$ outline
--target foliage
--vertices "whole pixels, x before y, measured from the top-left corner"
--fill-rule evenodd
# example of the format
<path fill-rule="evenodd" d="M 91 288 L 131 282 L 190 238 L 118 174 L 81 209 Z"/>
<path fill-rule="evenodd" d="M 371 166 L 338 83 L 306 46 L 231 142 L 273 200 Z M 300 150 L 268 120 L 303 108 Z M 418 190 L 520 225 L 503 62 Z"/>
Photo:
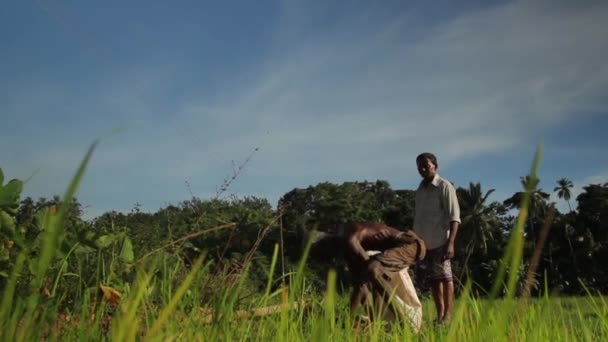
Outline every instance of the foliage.
<path fill-rule="evenodd" d="M 608 183 L 602 184 L 591 184 L 583 187 L 583 192 L 577 196 L 578 210 L 573 225 L 576 236 L 575 248 L 584 250 L 585 255 L 580 257 L 581 276 L 591 288 L 596 288 L 602 291 L 608 291 L 608 274 L 603 260 L 607 260 L 608 254 L 608 231 L 607 227 L 608 217 Z"/>
<path fill-rule="evenodd" d="M 528 219 L 526 229 L 526 233 L 529 235 L 532 242 L 536 241 L 543 219 L 546 216 L 548 207 L 547 200 L 549 199 L 550 195 L 537 187 L 541 181 L 537 178 L 528 175 L 520 178 L 522 187 L 524 188 L 524 191 L 517 192 L 511 197 L 505 200 L 503 204 L 512 209 L 520 209 L 522 206 L 524 196 L 527 191 L 526 189 L 530 189 L 528 215 Z"/>
<path fill-rule="evenodd" d="M 151 213 L 143 212 L 136 205 L 130 213 L 108 212 L 90 221 L 82 220 L 82 207 L 73 196 L 20 200 L 23 182 L 15 179 L 5 183 L 0 169 L 0 289 L 7 286 L 11 274 L 15 274 L 15 294 L 24 298 L 38 290 L 47 299 L 59 298 L 58 305 L 66 308 L 88 293 L 95 293 L 100 284 L 128 292 L 140 269 L 153 263 L 151 282 L 170 277 L 172 285 L 149 292 L 150 300 L 166 304 L 172 292 L 187 276 L 198 258 L 204 257 L 209 276 L 201 280 L 197 290 L 190 293 L 202 303 L 211 302 L 218 287 L 239 287 L 244 298 L 249 298 L 266 289 L 275 290 L 291 280 L 289 276 L 298 266 L 311 231 L 337 232 L 342 224 L 351 221 L 383 222 L 400 229 L 409 229 L 413 223 L 415 190 L 395 190 L 385 181 L 348 182 L 337 184 L 326 182 L 300 189 L 293 189 L 282 196 L 275 210 L 266 199 L 254 197 L 201 199 L 194 197 Z M 520 179 L 524 189 L 502 202 L 487 203 L 494 189 L 484 190 L 479 182 L 457 188 L 461 211 L 462 224 L 457 241 L 457 252 L 453 265 L 461 292 L 469 281 L 474 293 L 482 295 L 489 293 L 502 269 L 507 274 L 516 274 L 520 284 L 529 267 L 527 263 L 534 249 L 539 232 L 553 204 L 548 202 L 548 195 L 538 188 L 539 180 L 529 175 Z M 583 294 L 587 288 L 608 294 L 608 272 L 602 263 L 608 256 L 608 234 L 605 228 L 608 221 L 608 184 L 590 184 L 577 198 L 577 208 L 565 214 L 555 213 L 551 223 L 551 231 L 535 275 L 535 284 L 545 284 L 550 290 L 571 294 Z M 318 262 L 311 259 L 302 270 L 312 291 L 323 291 L 327 273 L 332 269 L 337 271 L 337 292 L 348 291 L 348 280 L 340 260 Z M 504 254 L 518 218 L 512 215 L 512 210 L 520 208 L 526 195 L 529 201 L 523 228 L 523 262 L 517 267 L 504 264 Z M 569 200 L 572 183 L 563 177 L 555 189 L 559 197 Z M 225 225 L 229 228 L 205 230 Z M 53 236 L 52 244 L 47 242 L 49 234 Z M 543 292 L 537 285 L 534 294 Z M 269 276 L 275 281 L 268 285 Z M 24 261 L 18 265 L 20 255 Z"/>
<path fill-rule="evenodd" d="M 507 238 L 494 280 L 495 289 L 487 301 L 474 297 L 473 279 L 468 279 L 458 300 L 452 323 L 447 327 L 436 327 L 426 318 L 421 335 L 413 335 L 406 324 L 387 324 L 378 320 L 366 326 L 353 319 L 348 309 L 348 296 L 338 294 L 336 273 L 329 272 L 324 290 L 315 296 L 306 273 L 306 246 L 300 260 L 293 265 L 295 272 L 288 275 L 287 285 L 273 289 L 278 259 L 278 245 L 274 247 L 267 267 L 256 265 L 253 258 L 245 258 L 241 269 L 234 274 L 234 287 L 222 282 L 213 288 L 211 300 L 206 301 L 198 290 L 200 285 L 216 277 L 212 267 L 227 254 L 235 256 L 243 245 L 226 243 L 228 251 L 214 260 L 214 254 L 199 253 L 193 261 L 185 256 L 186 247 L 156 248 L 148 259 L 141 261 L 131 238 L 144 233 L 128 227 L 128 219 L 137 218 L 138 222 L 153 222 L 137 211 L 125 216 L 111 215 L 104 221 L 98 220 L 84 230 L 89 235 L 72 235 L 83 221 L 68 218 L 69 208 L 74 206 L 73 195 L 88 159 L 86 157 L 63 201 L 32 211 L 34 201 L 28 200 L 25 204 L 34 217 L 19 216 L 30 227 L 40 230 L 34 236 L 40 249 L 25 247 L 16 259 L 0 302 L 0 337 L 4 340 L 115 340 L 122 341 L 145 340 L 270 340 L 284 341 L 317 340 L 494 340 L 606 340 L 608 336 L 608 307 L 603 297 L 588 296 L 577 299 L 563 299 L 550 296 L 551 289 L 545 288 L 541 299 L 531 300 L 525 296 L 516 298 L 516 290 L 523 269 L 524 229 L 533 187 L 528 187 L 523 196 L 522 209 L 512 230 L 505 229 L 501 220 L 493 228 L 491 240 L 470 245 L 473 251 L 481 251 L 489 258 L 492 247 L 486 243 L 501 235 Z M 104 293 L 109 293 L 113 301 L 100 303 L 88 293 L 78 293 L 73 302 L 65 303 L 65 296 L 49 294 L 44 297 L 37 291 L 14 296 L 16 279 L 21 275 L 27 252 L 38 256 L 31 289 L 46 289 L 44 278 L 49 276 L 57 286 L 71 260 L 80 260 L 78 255 L 95 255 L 102 270 L 123 269 L 106 267 L 105 261 L 131 267 L 132 279 L 125 281 L 120 291 L 108 286 L 99 286 Z M 246 199 L 219 202 L 197 200 L 177 208 L 170 208 L 172 222 L 176 223 L 166 236 L 174 241 L 187 241 L 172 238 L 173 231 L 193 230 L 230 219 L 237 221 L 240 235 L 249 237 L 256 228 L 257 237 L 247 255 L 257 252 L 266 231 L 270 232 L 277 217 L 264 200 Z M 480 184 L 471 184 L 468 190 L 462 190 L 467 203 L 479 206 L 464 204 L 467 225 L 472 223 L 474 215 L 505 215 L 500 206 L 492 204 L 486 207 L 487 192 L 482 196 Z M 604 214 L 604 188 L 589 187 L 578 199 L 587 214 L 592 216 L 587 224 L 601 223 Z M 248 302 L 242 299 L 249 296 L 247 285 L 253 278 L 255 268 L 266 268 L 265 287 Z M 579 216 L 573 214 L 555 218 L 576 238 Z M 211 250 L 215 247 L 205 243 L 217 243 L 215 236 L 192 243 Z M 191 216 L 192 212 L 218 215 L 214 217 Z M 599 227 L 590 227 L 584 231 L 594 235 Z M 432 304 L 426 299 L 424 311 L 428 313 Z M 538 157 L 531 173 L 535 175 L 538 164 Z M 71 246 L 66 254 L 63 247 L 57 246 Z M 133 239 L 142 246 L 145 242 Z"/>
<path fill-rule="evenodd" d="M 280 267 L 273 269 L 273 276 L 279 278 L 292 270 L 300 258 L 303 247 L 311 230 L 336 232 L 341 224 L 350 221 L 381 221 L 404 230 L 412 226 L 414 205 L 414 190 L 393 190 L 386 181 L 371 182 L 323 183 L 303 189 L 294 189 L 283 196 L 279 203 L 283 217 L 269 224 L 278 213 L 266 200 L 254 197 L 206 200 L 195 198 L 162 208 L 154 213 L 141 212 L 137 207 L 129 213 L 108 212 L 88 222 L 83 220 L 81 205 L 73 198 L 66 207 L 65 227 L 58 236 L 58 249 L 49 267 L 56 275 L 45 280 L 46 291 L 52 296 L 62 295 L 66 303 L 83 293 L 92 291 L 101 283 L 122 290 L 135 276 L 135 266 L 144 255 L 179 238 L 207 228 L 233 222 L 235 227 L 215 231 L 171 245 L 154 253 L 166 255 L 166 265 L 156 271 L 159 277 L 173 272 L 177 283 L 186 273 L 170 271 L 181 264 L 188 265 L 201 255 L 205 255 L 217 277 L 206 281 L 201 290 L 201 296 L 208 298 L 212 289 L 228 279 L 220 275 L 243 271 L 243 261 L 250 257 L 253 263 L 245 289 L 252 294 L 264 287 L 275 245 L 282 245 Z M 606 231 L 601 224 L 606 221 L 606 185 L 588 185 L 578 197 L 578 212 L 555 215 L 549 240 L 543 252 L 537 279 L 546 274 L 549 287 L 565 293 L 583 293 L 579 279 L 592 288 L 605 291 L 606 271 L 600 261 L 606 254 Z M 476 292 L 482 294 L 489 291 L 501 263 L 502 252 L 514 221 L 505 205 L 498 202 L 487 203 L 492 190 L 483 191 L 480 183 L 470 183 L 468 188 L 457 187 L 462 220 L 453 267 L 460 285 L 471 279 Z M 11 204 L 3 204 L 4 222 L 10 222 L 2 231 L 2 258 L 0 272 L 6 280 L 20 251 L 26 252 L 25 268 L 17 282 L 17 293 L 29 294 L 29 285 L 35 274 L 45 229 L 44 224 L 64 203 L 58 198 L 33 200 L 29 197 L 20 201 L 14 189 L 20 190 L 15 179 L 10 187 L 4 185 L 1 189 L 13 189 Z M 332 268 L 338 270 L 338 290 L 347 290 L 348 279 L 339 259 L 329 263 L 310 261 L 306 270 L 309 281 L 318 289 L 324 286 L 326 273 Z M 528 259 L 535 245 L 530 235 L 524 241 L 524 254 Z M 543 219 L 540 215 L 535 221 L 538 227 Z M 520 199 L 524 192 L 513 195 Z M 511 198 L 506 204 L 517 203 Z M 518 272 L 524 274 L 526 265 Z M 527 219 L 526 232 L 531 223 Z"/>
<path fill-rule="evenodd" d="M 19 234 L 15 220 L 15 216 L 19 204 L 19 200 L 23 185 L 22 181 L 15 179 L 11 180 L 4 184 L 4 173 L 0 167 L 0 284 L 3 288 L 4 281 L 1 278 L 7 278 L 10 270 L 13 264 L 15 252 L 14 246 L 15 240 Z"/>
<path fill-rule="evenodd" d="M 494 193 L 494 188 L 483 193 L 480 183 L 470 183 L 468 188 L 456 188 L 461 211 L 461 225 L 456 242 L 458 253 L 453 261 L 453 270 L 461 283 L 465 283 L 468 279 L 474 279 L 474 290 L 485 292 L 490 288 L 495 277 L 501 256 L 506 244 L 506 237 L 503 233 L 504 226 L 511 226 L 511 222 L 503 224 L 500 217 L 505 215 L 506 209 L 502 204 L 495 202 L 490 204 L 486 203 L 490 194 Z"/>
<path fill-rule="evenodd" d="M 562 178 L 557 181 L 558 186 L 554 188 L 554 192 L 556 192 L 559 199 L 563 198 L 568 204 L 570 211 L 572 211 L 572 208 L 570 204 L 571 193 L 570 189 L 573 188 L 573 184 L 569 179 L 565 178 Z"/>

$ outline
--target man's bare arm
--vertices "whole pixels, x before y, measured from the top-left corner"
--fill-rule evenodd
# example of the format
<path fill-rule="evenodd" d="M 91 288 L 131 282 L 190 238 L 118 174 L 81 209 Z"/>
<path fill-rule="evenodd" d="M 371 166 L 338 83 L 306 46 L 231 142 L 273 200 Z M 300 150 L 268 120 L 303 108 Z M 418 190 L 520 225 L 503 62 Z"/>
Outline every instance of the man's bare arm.
<path fill-rule="evenodd" d="M 412 243 L 417 239 L 408 232 L 399 231 L 394 229 L 388 230 L 389 229 L 378 232 L 371 237 L 377 241 L 393 241 L 397 243 Z"/>
<path fill-rule="evenodd" d="M 459 222 L 455 221 L 451 221 L 453 222 L 450 222 L 450 229 L 449 238 L 447 246 L 445 258 L 447 259 L 451 259 L 454 257 L 455 251 L 454 245 L 456 237 L 459 227 Z"/>
<path fill-rule="evenodd" d="M 349 249 L 355 256 L 359 257 L 363 261 L 368 261 L 370 258 L 365 250 L 362 246 L 360 242 L 360 238 L 359 234 L 355 234 L 351 235 L 347 242 Z"/>

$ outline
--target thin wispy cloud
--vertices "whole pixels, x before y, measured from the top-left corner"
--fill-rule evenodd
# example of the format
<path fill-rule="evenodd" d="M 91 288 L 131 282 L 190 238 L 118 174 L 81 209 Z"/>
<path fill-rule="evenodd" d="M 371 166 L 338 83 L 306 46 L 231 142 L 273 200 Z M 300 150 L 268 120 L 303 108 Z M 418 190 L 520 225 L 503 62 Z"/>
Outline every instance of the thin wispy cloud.
<path fill-rule="evenodd" d="M 338 7 L 329 4 L 305 1 L 282 1 L 276 16 L 267 19 L 270 35 L 253 47 L 251 58 L 243 54 L 240 68 L 221 67 L 220 79 L 212 77 L 204 59 L 186 58 L 200 51 L 163 51 L 161 57 L 129 66 L 119 62 L 115 68 L 108 67 L 73 95 L 75 86 L 67 81 L 63 86 L 31 86 L 30 82 L 18 83 L 4 108 L 17 115 L 27 113 L 20 130 L 44 131 L 35 123 L 50 106 L 60 121 L 44 119 L 51 129 L 23 147 L 26 156 L 10 165 L 19 176 L 41 167 L 39 180 L 33 180 L 27 194 L 61 193 L 63 184 L 48 179 L 69 178 L 87 146 L 95 137 L 105 137 L 94 157 L 80 196 L 98 212 L 103 208 L 124 210 L 137 201 L 149 210 L 189 197 L 190 189 L 198 196 L 212 196 L 227 174 L 258 148 L 242 174 L 229 191 L 242 195 L 260 195 L 274 203 L 288 190 L 327 181 L 388 179 L 395 187 L 413 187 L 419 182 L 412 161 L 422 151 L 435 151 L 447 176 L 461 182 L 479 181 L 503 194 L 519 190 L 519 177 L 528 171 L 512 161 L 518 153 L 528 159 L 544 133 L 583 116 L 602 115 L 608 112 L 608 65 L 602 57 L 608 55 L 608 41 L 602 31 L 608 16 L 608 5 L 602 2 L 573 5 L 568 2 L 515 1 L 457 11 L 422 20 L 419 9 L 403 6 L 397 9 L 369 3 Z M 508 155 L 495 171 L 477 175 L 477 168 L 462 163 Z M 574 154 L 566 150 L 549 152 L 550 158 Z M 583 180 L 580 169 L 562 175 Z M 125 127 L 123 134 L 109 134 L 113 129 Z M 62 126 L 71 127 L 73 136 L 61 131 Z"/>
<path fill-rule="evenodd" d="M 354 155 L 374 145 L 383 151 L 372 163 L 415 154 L 422 147 L 442 151 L 444 160 L 504 150 L 524 141 L 538 126 L 558 124 L 580 113 L 606 107 L 606 98 L 600 94 L 606 87 L 608 68 L 600 57 L 608 52 L 605 37 L 600 34 L 607 6 L 585 8 L 566 12 L 525 2 L 517 2 L 463 16 L 438 26 L 415 43 L 400 40 L 407 35 L 407 25 L 397 17 L 365 36 L 349 40 L 328 41 L 332 35 L 340 38 L 351 27 L 338 27 L 318 39 L 322 43 L 300 46 L 293 42 L 284 42 L 279 50 L 294 51 L 270 60 L 268 69 L 259 80 L 235 95 L 235 102 L 207 111 L 220 113 L 226 122 L 219 127 L 233 127 L 240 137 L 230 136 L 224 149 L 233 153 L 263 138 L 265 132 L 271 132 L 266 150 L 275 157 L 272 164 L 280 162 L 293 165 L 305 160 L 299 150 L 321 163 L 327 163 L 325 156 L 351 154 L 350 161 L 361 169 L 362 164 Z M 316 156 L 305 149 L 310 144 L 324 151 Z M 587 51 L 590 58 L 580 59 L 580 51 Z M 239 128 L 239 119 L 244 121 Z"/>

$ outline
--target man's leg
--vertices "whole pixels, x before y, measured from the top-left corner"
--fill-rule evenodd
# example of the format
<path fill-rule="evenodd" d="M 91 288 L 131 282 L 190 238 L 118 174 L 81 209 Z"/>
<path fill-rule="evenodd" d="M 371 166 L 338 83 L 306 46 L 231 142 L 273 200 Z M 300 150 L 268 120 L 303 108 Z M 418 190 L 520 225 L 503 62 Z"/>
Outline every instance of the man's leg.
<path fill-rule="evenodd" d="M 426 252 L 428 261 L 431 265 L 430 275 L 432 280 L 432 293 L 437 312 L 437 323 L 448 323 L 451 318 L 451 312 L 454 294 L 454 286 L 450 260 L 445 258 L 445 247 L 440 247 Z"/>
<path fill-rule="evenodd" d="M 356 310 L 357 310 L 362 306 L 367 305 L 371 299 L 371 293 L 368 285 L 363 283 L 358 283 L 360 284 L 354 286 L 352 295 L 351 296 L 350 307 L 350 311 L 354 314 Z"/>
<path fill-rule="evenodd" d="M 436 322 L 441 322 L 445 314 L 445 305 L 444 301 L 445 295 L 444 286 L 444 282 L 440 280 L 432 280 L 432 294 L 434 302 L 436 308 L 437 316 Z"/>
<path fill-rule="evenodd" d="M 358 310 L 363 309 L 369 315 L 373 302 L 372 283 L 373 275 L 380 272 L 381 267 L 380 263 L 376 261 L 372 261 L 367 264 L 365 270 L 357 272 L 352 276 L 356 279 L 351 297 L 350 306 L 350 310 L 351 314 L 356 314 Z"/>
<path fill-rule="evenodd" d="M 454 297 L 454 284 L 452 280 L 443 281 L 443 292 L 444 310 L 442 320 L 443 322 L 448 323 L 451 321 L 451 315 Z"/>

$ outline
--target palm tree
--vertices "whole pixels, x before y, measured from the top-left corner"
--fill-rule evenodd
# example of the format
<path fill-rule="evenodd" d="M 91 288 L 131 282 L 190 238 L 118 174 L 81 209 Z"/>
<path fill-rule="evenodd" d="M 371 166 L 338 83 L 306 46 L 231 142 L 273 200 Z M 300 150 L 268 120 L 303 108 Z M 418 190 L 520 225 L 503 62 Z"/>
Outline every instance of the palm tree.
<path fill-rule="evenodd" d="M 573 188 L 573 184 L 570 180 L 566 178 L 562 178 L 557 181 L 558 186 L 554 188 L 554 192 L 558 192 L 557 193 L 558 198 L 562 199 L 562 198 L 566 200 L 570 210 L 572 213 L 572 209 L 569 201 L 571 197 L 571 193 L 570 189 Z"/>
<path fill-rule="evenodd" d="M 490 194 L 496 190 L 492 189 L 488 190 L 485 194 L 482 192 L 480 183 L 473 183 L 471 182 L 468 189 L 462 188 L 458 188 L 457 192 L 459 199 L 461 209 L 462 227 L 461 231 L 464 236 L 460 236 L 459 240 L 468 242 L 466 249 L 469 253 L 476 247 L 481 249 L 484 253 L 487 253 L 487 241 L 494 239 L 494 233 L 499 224 L 498 219 L 493 210 L 487 206 L 486 202 Z"/>
<path fill-rule="evenodd" d="M 483 266 L 485 260 L 492 257 L 493 252 L 500 250 L 500 246 L 502 242 L 502 235 L 500 231 L 501 224 L 497 208 L 493 203 L 489 205 L 487 203 L 489 195 L 495 191 L 493 189 L 483 192 L 479 183 L 469 183 L 468 188 L 457 188 L 457 194 L 461 211 L 461 219 L 462 223 L 456 241 L 459 252 L 458 263 L 463 266 L 460 273 L 459 279 L 464 279 L 470 277 L 478 281 L 487 278 Z"/>
<path fill-rule="evenodd" d="M 525 192 L 530 190 L 528 208 L 529 230 L 535 236 L 535 223 L 539 221 L 546 211 L 547 207 L 547 200 L 549 199 L 550 195 L 538 188 L 539 178 L 528 176 L 521 177 L 521 183 L 525 191 L 517 192 L 511 197 L 507 199 L 503 202 L 504 205 L 512 209 L 520 209 Z M 534 241 L 536 237 L 532 236 Z"/>

